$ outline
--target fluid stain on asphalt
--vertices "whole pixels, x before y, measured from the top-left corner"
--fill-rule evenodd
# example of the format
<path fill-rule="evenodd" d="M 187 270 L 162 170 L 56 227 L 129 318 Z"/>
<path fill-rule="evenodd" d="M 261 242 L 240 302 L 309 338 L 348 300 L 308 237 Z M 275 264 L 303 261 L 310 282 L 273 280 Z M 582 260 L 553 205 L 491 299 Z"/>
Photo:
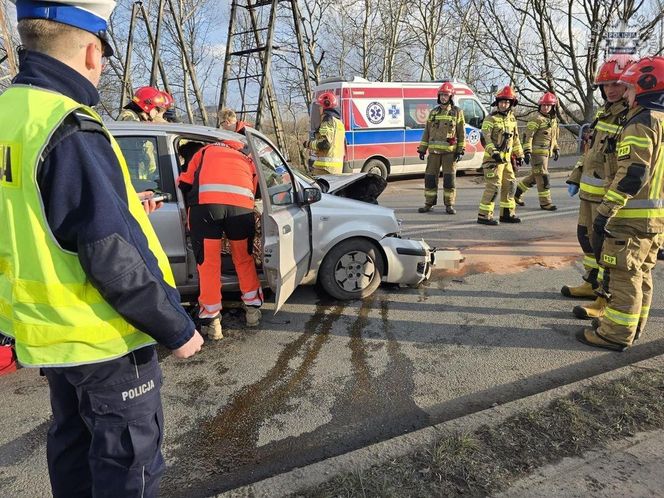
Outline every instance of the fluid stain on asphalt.
<path fill-rule="evenodd" d="M 305 324 L 305 332 L 285 347 L 270 370 L 261 380 L 240 390 L 218 415 L 198 422 L 197 427 L 179 439 L 180 448 L 174 452 L 175 460 L 164 478 L 164 493 L 172 496 L 191 495 L 193 486 L 195 495 L 204 495 L 219 488 L 220 475 L 224 475 L 224 484 L 233 482 L 233 475 L 243 469 L 251 469 L 272 458 L 272 454 L 264 454 L 271 445 L 257 448 L 260 428 L 265 421 L 278 414 L 289 412 L 289 400 L 306 392 L 310 385 L 309 374 L 322 347 L 328 339 L 333 325 L 343 312 L 344 305 L 328 306 L 318 305 L 314 314 Z M 290 367 L 294 359 L 303 358 L 296 368 Z"/>

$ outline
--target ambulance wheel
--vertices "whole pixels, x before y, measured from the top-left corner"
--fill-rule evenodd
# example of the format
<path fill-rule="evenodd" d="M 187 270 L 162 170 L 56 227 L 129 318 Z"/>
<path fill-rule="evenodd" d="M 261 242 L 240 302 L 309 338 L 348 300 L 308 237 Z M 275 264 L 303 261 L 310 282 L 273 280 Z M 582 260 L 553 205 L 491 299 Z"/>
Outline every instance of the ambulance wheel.
<path fill-rule="evenodd" d="M 388 171 L 387 167 L 384 162 L 378 159 L 371 159 L 362 167 L 362 172 L 364 172 L 381 176 L 383 179 L 387 179 L 388 175 Z"/>
<path fill-rule="evenodd" d="M 379 287 L 384 271 L 384 264 L 382 255 L 375 245 L 366 239 L 352 238 L 341 242 L 331 249 L 325 257 L 320 267 L 318 280 L 323 289 L 331 296 L 337 299 L 344 300 L 360 299 L 369 296 Z"/>

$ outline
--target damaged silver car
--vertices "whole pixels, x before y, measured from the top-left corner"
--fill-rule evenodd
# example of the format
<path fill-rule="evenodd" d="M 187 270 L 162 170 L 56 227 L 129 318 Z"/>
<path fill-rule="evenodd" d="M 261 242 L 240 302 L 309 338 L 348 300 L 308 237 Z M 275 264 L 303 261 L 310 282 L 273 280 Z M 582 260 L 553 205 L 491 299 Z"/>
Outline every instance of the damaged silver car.
<path fill-rule="evenodd" d="M 371 295 L 382 282 L 416 285 L 429 278 L 433 264 L 442 264 L 452 268 L 461 258 L 458 251 L 435 251 L 424 241 L 401 238 L 399 224 L 392 209 L 377 205 L 377 198 L 387 185 L 382 178 L 362 173 L 345 176 L 328 175 L 315 179 L 289 166 L 284 157 L 268 138 L 254 130 L 248 129 L 246 137 L 218 129 L 192 125 L 113 122 L 108 127 L 116 138 L 126 158 L 136 191 L 154 189 L 170 194 L 172 200 L 149 216 L 169 259 L 183 301 L 198 293 L 196 263 L 186 231 L 186 209 L 183 196 L 174 183 L 184 164 L 178 150 L 187 142 L 211 143 L 223 139 L 240 140 L 248 144 L 258 170 L 259 185 L 256 204 L 257 238 L 253 252 L 262 279 L 276 293 L 276 311 L 280 308 L 298 285 L 318 283 L 331 296 L 344 300 L 362 298 Z M 239 287 L 230 257 L 224 257 L 222 280 L 224 289 L 234 290 Z"/>

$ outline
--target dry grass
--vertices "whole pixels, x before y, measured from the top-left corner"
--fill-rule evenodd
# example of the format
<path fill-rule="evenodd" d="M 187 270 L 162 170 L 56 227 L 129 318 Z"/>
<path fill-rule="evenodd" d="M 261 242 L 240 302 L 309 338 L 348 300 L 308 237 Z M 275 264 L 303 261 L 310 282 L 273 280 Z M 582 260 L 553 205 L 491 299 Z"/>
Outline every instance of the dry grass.
<path fill-rule="evenodd" d="M 506 489 L 511 483 L 544 465 L 554 463 L 565 457 L 579 456 L 588 450 L 601 448 L 611 441 L 631 436 L 637 432 L 664 428 L 664 372 L 642 370 L 622 379 L 589 387 L 582 391 L 554 401 L 544 409 L 519 413 L 492 427 L 484 426 L 472 434 L 449 434 L 430 447 L 372 468 L 337 477 L 298 496 L 311 497 L 418 497 L 441 496 L 484 496 Z"/>

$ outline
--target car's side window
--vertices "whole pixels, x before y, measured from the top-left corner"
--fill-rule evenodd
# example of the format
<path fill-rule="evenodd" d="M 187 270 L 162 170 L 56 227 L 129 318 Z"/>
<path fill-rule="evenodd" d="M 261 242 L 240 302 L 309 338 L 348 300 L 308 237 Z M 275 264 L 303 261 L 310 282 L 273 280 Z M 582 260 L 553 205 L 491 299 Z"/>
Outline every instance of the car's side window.
<path fill-rule="evenodd" d="M 405 114 L 404 119 L 406 128 L 417 129 L 424 129 L 429 113 L 437 104 L 435 99 L 405 99 L 404 102 Z"/>
<path fill-rule="evenodd" d="M 260 161 L 260 166 L 264 178 L 266 182 L 271 205 L 275 207 L 291 205 L 294 201 L 294 181 L 284 161 L 278 153 L 269 143 L 257 136 L 252 136 L 254 141 Z"/>
<path fill-rule="evenodd" d="M 482 122 L 485 116 L 485 113 L 480 105 L 473 99 L 466 98 L 461 100 L 459 104 L 464 114 L 464 118 L 466 123 L 476 128 L 481 128 Z"/>
<path fill-rule="evenodd" d="M 134 136 L 130 137 L 116 137 L 117 141 L 124 155 L 132 182 L 137 191 L 149 189 L 161 189 L 161 183 L 159 165 L 159 157 L 157 147 L 157 141 L 155 137 Z"/>

